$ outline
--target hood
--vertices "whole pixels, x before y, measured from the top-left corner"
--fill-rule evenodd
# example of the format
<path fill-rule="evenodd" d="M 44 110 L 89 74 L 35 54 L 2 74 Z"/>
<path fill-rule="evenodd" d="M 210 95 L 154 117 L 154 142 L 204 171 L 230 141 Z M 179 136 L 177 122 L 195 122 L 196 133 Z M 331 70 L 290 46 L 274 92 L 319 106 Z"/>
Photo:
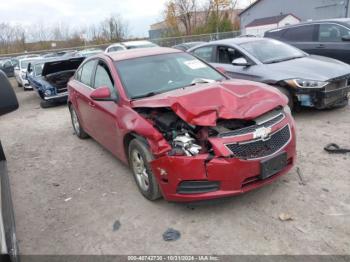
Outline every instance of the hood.
<path fill-rule="evenodd" d="M 308 56 L 303 58 L 291 60 L 274 64 L 267 64 L 263 65 L 266 75 L 271 77 L 266 77 L 266 79 L 270 79 L 274 82 L 288 79 L 299 78 L 310 80 L 326 81 L 331 79 L 350 74 L 350 67 L 349 65 L 334 59 L 329 58 L 320 56 Z"/>
<path fill-rule="evenodd" d="M 79 58 L 74 58 L 63 60 L 59 60 L 47 62 L 44 65 L 42 72 L 42 76 L 46 76 L 47 75 L 64 71 L 72 70 L 76 70 L 84 60 L 86 58 L 84 57 L 77 57 Z"/>
<path fill-rule="evenodd" d="M 190 124 L 204 126 L 215 126 L 217 119 L 244 119 L 248 120 L 253 119 L 277 107 L 286 105 L 288 101 L 286 97 L 281 94 L 277 89 L 268 86 L 264 84 L 241 80 L 232 80 L 219 83 L 215 83 L 202 85 L 192 86 L 185 88 L 178 89 L 148 98 L 132 101 L 130 105 L 134 108 L 157 108 L 166 107 L 170 108 L 182 119 Z"/>

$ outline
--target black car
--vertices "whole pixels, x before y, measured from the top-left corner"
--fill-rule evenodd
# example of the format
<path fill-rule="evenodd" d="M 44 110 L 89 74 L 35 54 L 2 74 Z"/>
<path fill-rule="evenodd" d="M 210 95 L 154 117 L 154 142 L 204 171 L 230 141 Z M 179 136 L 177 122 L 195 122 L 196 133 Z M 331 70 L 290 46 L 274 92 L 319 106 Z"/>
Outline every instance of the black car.
<path fill-rule="evenodd" d="M 9 180 L 6 163 L 6 159 L 0 140 L 0 211 L 0 261 L 8 261 L 19 262 L 19 255 L 15 229 L 15 224 L 12 200 Z M 18 104 L 17 99 L 9 81 L 4 73 L 0 71 L 0 116 L 15 110 L 18 108 Z"/>
<path fill-rule="evenodd" d="M 220 70 L 225 72 L 229 77 L 260 82 L 276 87 L 289 98 L 289 105 L 292 109 L 295 105 L 299 106 L 312 107 L 320 109 L 346 106 L 348 103 L 348 93 L 350 89 L 350 65 L 334 59 L 320 56 L 310 55 L 292 46 L 274 39 L 251 37 L 245 38 L 237 38 L 215 41 L 187 50 L 203 60 L 204 60 Z"/>
<path fill-rule="evenodd" d="M 350 19 L 342 19 L 323 20 L 303 23 L 291 26 L 284 27 L 268 31 L 265 33 L 265 37 L 273 38 L 290 44 L 310 54 L 325 56 L 339 60 L 344 62 L 350 64 Z"/>
<path fill-rule="evenodd" d="M 0 60 L 0 70 L 1 70 L 5 73 L 7 77 L 13 77 L 14 75 L 14 66 L 11 60 L 12 59 L 3 59 L 5 60 Z"/>

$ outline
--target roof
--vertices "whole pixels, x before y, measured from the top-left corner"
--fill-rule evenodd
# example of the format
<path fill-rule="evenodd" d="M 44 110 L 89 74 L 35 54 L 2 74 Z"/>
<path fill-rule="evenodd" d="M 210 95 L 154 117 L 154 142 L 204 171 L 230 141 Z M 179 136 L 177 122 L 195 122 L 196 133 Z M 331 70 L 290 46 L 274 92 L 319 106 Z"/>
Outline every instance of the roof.
<path fill-rule="evenodd" d="M 266 25 L 276 24 L 278 23 L 285 18 L 289 16 L 292 16 L 296 18 L 300 21 L 300 19 L 292 14 L 288 13 L 290 14 L 284 14 L 276 16 L 267 17 L 258 19 L 256 19 L 250 23 L 245 26 L 248 27 L 252 27 Z"/>
<path fill-rule="evenodd" d="M 257 4 L 263 0 L 256 0 L 255 2 L 250 5 L 239 14 L 239 16 L 240 16 L 247 11 Z"/>
<path fill-rule="evenodd" d="M 178 53 L 182 53 L 182 51 L 176 49 L 168 48 L 157 47 L 153 48 L 145 48 L 126 50 L 105 54 L 108 55 L 113 61 L 118 61 L 143 57 L 157 55 L 165 54 Z"/>

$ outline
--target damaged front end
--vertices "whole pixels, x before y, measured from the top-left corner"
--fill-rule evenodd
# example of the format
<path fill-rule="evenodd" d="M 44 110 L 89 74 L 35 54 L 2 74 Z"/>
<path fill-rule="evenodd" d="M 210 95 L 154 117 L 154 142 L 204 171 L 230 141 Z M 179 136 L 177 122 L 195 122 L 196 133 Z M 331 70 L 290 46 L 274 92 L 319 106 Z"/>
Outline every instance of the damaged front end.
<path fill-rule="evenodd" d="M 295 161 L 295 137 L 294 122 L 287 107 L 278 106 L 259 116 L 236 119 L 217 118 L 214 124 L 191 124 L 184 120 L 170 107 L 153 108 L 143 107 L 133 109 L 153 126 L 162 135 L 169 145 L 169 150 L 157 156 L 151 163 L 152 170 L 157 179 L 165 199 L 172 201 L 192 201 L 216 198 L 240 194 L 269 183 L 289 171 Z M 206 123 L 206 117 L 204 113 L 201 118 Z M 200 123 L 200 119 L 196 117 L 196 122 Z"/>

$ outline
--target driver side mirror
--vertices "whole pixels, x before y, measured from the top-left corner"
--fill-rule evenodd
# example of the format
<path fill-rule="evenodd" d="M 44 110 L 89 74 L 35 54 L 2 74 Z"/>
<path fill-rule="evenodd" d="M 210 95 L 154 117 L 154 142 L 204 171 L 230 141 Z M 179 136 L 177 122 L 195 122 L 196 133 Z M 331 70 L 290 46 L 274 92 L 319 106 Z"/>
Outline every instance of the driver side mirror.
<path fill-rule="evenodd" d="M 232 61 L 232 65 L 237 66 L 250 66 L 250 62 L 249 64 L 248 62 L 245 58 L 241 57 L 242 58 L 238 58 Z"/>
<path fill-rule="evenodd" d="M 342 37 L 342 40 L 345 41 L 350 41 L 350 35 L 346 35 Z"/>
<path fill-rule="evenodd" d="M 0 87 L 1 85 L 0 92 L 0 116 L 13 111 L 17 109 L 18 107 L 18 103 L 17 98 L 11 85 L 8 79 L 5 74 L 1 71 L 0 72 Z"/>
<path fill-rule="evenodd" d="M 90 94 L 90 98 L 95 101 L 112 101 L 117 102 L 117 98 L 112 96 L 110 89 L 106 86 L 103 86 L 96 89 Z"/>

